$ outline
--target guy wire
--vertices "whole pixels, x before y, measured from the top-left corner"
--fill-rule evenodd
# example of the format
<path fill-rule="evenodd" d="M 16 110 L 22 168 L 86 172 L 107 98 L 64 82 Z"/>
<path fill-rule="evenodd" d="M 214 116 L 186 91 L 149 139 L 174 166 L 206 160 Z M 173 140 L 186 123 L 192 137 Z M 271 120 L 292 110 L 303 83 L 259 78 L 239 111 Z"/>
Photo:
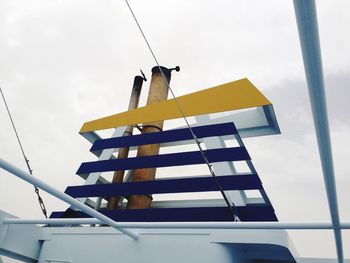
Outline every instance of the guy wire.
<path fill-rule="evenodd" d="M 30 166 L 29 161 L 29 160 L 26 156 L 24 150 L 19 136 L 15 125 L 11 114 L 8 106 L 3 92 L 1 86 L 0 88 L 0 92 L 7 111 L 9 117 L 14 131 L 16 137 L 22 154 L 26 164 L 28 170 L 31 175 L 33 175 L 33 171 Z M 34 186 L 35 192 L 37 194 L 39 205 L 41 209 L 43 214 L 44 214 L 45 218 L 47 218 L 47 211 L 43 200 L 41 196 L 40 195 L 39 190 L 37 186 Z"/>
<path fill-rule="evenodd" d="M 169 89 L 178 109 L 180 112 L 194 140 L 197 145 L 202 156 L 208 168 L 224 199 L 233 217 L 234 222 L 239 220 L 236 214 L 236 211 L 234 203 L 231 204 L 224 191 L 222 186 L 218 180 L 216 175 L 209 161 L 205 155 L 205 153 L 202 148 L 200 144 L 200 142 L 194 133 L 189 123 L 175 94 L 170 86 L 168 81 L 163 71 L 162 70 L 153 50 L 142 29 L 128 1 L 129 0 L 124 0 L 127 5 L 132 15 L 134 20 L 137 25 L 148 48 L 161 73 L 161 74 L 165 81 L 167 86 Z"/>

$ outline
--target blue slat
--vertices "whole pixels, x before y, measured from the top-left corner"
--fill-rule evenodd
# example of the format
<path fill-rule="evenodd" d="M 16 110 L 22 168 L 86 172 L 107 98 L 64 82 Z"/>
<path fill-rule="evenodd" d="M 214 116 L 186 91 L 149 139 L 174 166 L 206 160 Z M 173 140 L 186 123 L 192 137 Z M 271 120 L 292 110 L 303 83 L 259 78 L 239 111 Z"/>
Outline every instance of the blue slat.
<path fill-rule="evenodd" d="M 84 185 L 82 186 L 71 186 L 66 189 L 65 193 L 75 198 L 86 197 L 100 197 L 121 196 L 125 196 L 139 194 L 155 194 L 170 193 L 193 192 L 218 191 L 219 189 L 213 177 L 197 177 L 195 178 L 190 178 L 172 179 L 137 182 L 133 182 L 113 184 Z M 246 190 L 261 189 L 262 187 L 261 182 L 258 176 L 254 174 L 255 175 L 239 175 L 217 176 L 217 179 L 224 190 Z"/>
<path fill-rule="evenodd" d="M 124 159 L 119 159 L 89 162 L 82 163 L 77 172 L 77 174 L 88 174 L 94 172 L 101 172 L 121 170 L 126 170 L 144 168 L 166 167 L 171 166 L 176 166 L 198 164 L 206 163 L 199 151 L 192 151 L 190 152 L 177 153 L 140 157 L 136 157 Z M 207 158 L 210 163 L 214 162 L 233 161 L 250 160 L 250 156 L 244 147 L 232 147 L 234 148 L 213 149 L 204 151 Z"/>
<path fill-rule="evenodd" d="M 119 222 L 189 222 L 212 221 L 232 221 L 232 217 L 227 207 L 193 207 L 189 208 L 157 208 L 145 209 L 123 210 L 105 210 L 107 209 L 100 210 L 101 213 Z M 254 222 L 259 221 L 278 221 L 273 209 L 272 206 L 263 205 L 261 206 L 246 206 L 236 207 L 236 210 L 242 222 L 243 221 L 250 221 Z M 71 210 L 64 212 L 53 212 L 49 218 L 60 218 L 64 216 L 66 218 L 85 218 L 89 216 L 84 213 Z"/>
<path fill-rule="evenodd" d="M 110 148 L 114 148 L 135 146 L 147 144 L 154 144 L 177 141 L 194 139 L 193 138 L 188 128 L 180 129 L 151 133 L 147 133 L 139 135 L 127 136 L 105 139 L 96 140 L 89 151 L 95 151 Z M 237 131 L 233 123 L 225 123 L 221 124 L 218 124 L 194 127 L 192 129 L 197 138 L 201 138 L 215 136 L 221 136 L 233 134 L 237 134 Z"/>

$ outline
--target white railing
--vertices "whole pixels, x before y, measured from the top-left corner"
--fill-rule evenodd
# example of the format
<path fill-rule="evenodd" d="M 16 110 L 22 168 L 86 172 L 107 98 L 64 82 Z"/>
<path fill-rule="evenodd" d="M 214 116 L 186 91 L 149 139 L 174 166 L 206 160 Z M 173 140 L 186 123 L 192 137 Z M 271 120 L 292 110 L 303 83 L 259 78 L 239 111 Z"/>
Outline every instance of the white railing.
<path fill-rule="evenodd" d="M 138 239 L 138 235 L 130 230 L 119 228 L 119 226 L 116 226 L 116 222 L 110 218 L 95 210 L 66 194 L 60 191 L 49 185 L 37 178 L 21 170 L 9 163 L 2 159 L 0 159 L 0 167 L 16 176 L 33 185 L 69 204 L 74 208 L 78 209 L 93 217 L 97 219 L 102 223 L 109 225 L 117 229 L 128 236 L 129 236 L 136 240 Z"/>
<path fill-rule="evenodd" d="M 297 222 L 116 222 L 115 225 L 119 228 L 138 228 L 169 229 L 175 228 L 176 229 L 272 229 L 295 230 L 322 230 L 333 229 L 332 223 L 322 222 L 305 222 L 301 223 Z M 2 224 L 32 224 L 55 225 L 80 225 L 101 224 L 102 222 L 95 218 L 74 218 L 52 219 L 28 219 L 8 218 L 3 220 Z M 340 224 L 340 229 L 350 229 L 350 222 L 345 222 Z"/>

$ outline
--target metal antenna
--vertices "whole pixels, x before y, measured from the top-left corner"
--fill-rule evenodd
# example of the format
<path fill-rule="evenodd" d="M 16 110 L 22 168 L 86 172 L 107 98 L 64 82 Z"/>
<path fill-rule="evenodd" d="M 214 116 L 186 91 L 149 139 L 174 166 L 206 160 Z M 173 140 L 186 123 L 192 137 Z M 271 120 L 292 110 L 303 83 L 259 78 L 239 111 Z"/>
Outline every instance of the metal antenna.
<path fill-rule="evenodd" d="M 24 159 L 27 166 L 28 170 L 31 175 L 33 175 L 33 171 L 30 166 L 29 161 L 29 160 L 26 156 L 20 139 L 16 128 L 12 117 L 8 106 L 4 95 L 1 87 L 0 86 L 0 90 L 5 106 L 9 117 L 14 131 Z M 40 195 L 39 190 L 37 186 L 34 186 L 35 192 L 37 195 L 39 204 L 43 214 L 44 214 L 45 218 L 47 218 L 47 211 L 45 205 L 41 196 Z"/>
<path fill-rule="evenodd" d="M 145 76 L 144 72 L 140 69 L 141 74 L 144 81 L 145 81 L 146 83 L 147 79 Z"/>

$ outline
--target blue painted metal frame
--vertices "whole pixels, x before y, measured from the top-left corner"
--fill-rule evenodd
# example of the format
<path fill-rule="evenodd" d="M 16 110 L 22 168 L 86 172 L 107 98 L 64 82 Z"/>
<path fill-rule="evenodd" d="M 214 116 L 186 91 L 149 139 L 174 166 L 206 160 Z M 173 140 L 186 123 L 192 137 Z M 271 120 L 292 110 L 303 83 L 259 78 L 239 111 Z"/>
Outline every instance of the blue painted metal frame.
<path fill-rule="evenodd" d="M 100 197 L 121 196 L 125 196 L 137 194 L 155 194 L 170 193 L 193 192 L 218 191 L 219 189 L 213 177 L 197 177 L 195 178 L 167 179 L 161 180 L 138 182 L 132 182 L 117 184 L 105 184 L 93 185 L 71 186 L 66 189 L 65 193 L 75 198 L 86 197 Z M 246 175 L 238 175 L 218 176 L 217 179 L 224 190 L 248 190 L 261 189 L 262 187 L 259 177 L 255 174 L 250 174 Z"/>
<path fill-rule="evenodd" d="M 136 146 L 148 144 L 156 144 L 168 142 L 172 142 L 185 140 L 189 140 L 194 139 L 188 127 L 183 129 L 178 129 L 166 131 L 152 133 L 148 133 L 139 135 L 127 136 L 112 138 L 96 140 L 92 146 L 90 151 L 104 150 L 102 149 Z M 237 130 L 232 122 L 230 123 L 216 124 L 197 127 L 193 127 L 192 130 L 196 137 L 200 138 L 216 136 L 221 136 L 233 134 L 237 134 Z"/>
<path fill-rule="evenodd" d="M 125 196 L 137 194 L 155 194 L 189 192 L 219 191 L 218 187 L 213 177 L 194 177 L 190 178 L 181 178 L 117 184 L 109 184 L 73 186 L 67 188 L 66 193 L 75 198 L 99 197 L 106 198 L 113 196 Z M 184 208 L 153 208 L 137 210 L 100 210 L 100 212 L 111 218 L 120 221 L 158 222 L 175 221 L 179 222 L 190 221 L 232 221 L 232 214 L 227 207 L 188 207 Z M 85 174 L 121 170 L 189 165 L 205 163 L 201 151 L 190 151 L 186 152 L 119 159 L 114 159 L 82 163 L 76 174 Z M 97 139 L 90 150 L 94 152 L 109 149 L 149 144 L 191 140 L 193 138 L 189 129 L 181 129 L 107 139 Z M 224 190 L 263 190 L 262 184 L 255 171 L 253 174 L 241 175 L 232 175 L 218 176 L 217 178 Z M 230 161 L 247 161 L 251 159 L 242 142 L 239 147 L 204 150 L 204 154 L 210 163 Z M 254 204 L 254 206 L 244 206 L 235 208 L 239 218 L 243 221 L 277 221 L 273 208 L 270 204 Z M 232 135 L 235 137 L 239 135 L 233 123 L 223 123 L 196 127 L 192 128 L 197 138 Z M 69 209 L 65 212 L 54 212 L 50 217 L 88 217 L 83 212 L 75 211 Z"/>
<path fill-rule="evenodd" d="M 87 174 L 95 172 L 103 172 L 121 170 L 126 170 L 144 168 L 166 167 L 173 166 L 177 166 L 199 164 L 205 163 L 202 155 L 200 151 L 190 151 L 192 152 L 176 153 L 159 155 L 119 159 L 99 161 L 89 162 L 82 163 L 77 172 L 76 173 L 80 175 L 83 174 Z M 250 160 L 250 157 L 245 147 L 232 147 L 234 148 L 229 148 L 205 150 L 204 153 L 210 163 L 217 162 Z"/>
<path fill-rule="evenodd" d="M 191 207 L 187 208 L 157 208 L 143 209 L 121 210 L 110 210 L 102 209 L 98 211 L 111 218 L 120 222 L 198 222 L 209 221 L 213 222 L 224 221 L 232 221 L 232 215 L 230 211 L 227 207 Z M 245 222 L 254 221 L 278 221 L 272 206 L 266 205 L 262 205 L 260 206 L 241 206 L 235 208 L 240 219 Z M 89 217 L 85 213 L 69 209 L 65 212 L 53 212 L 49 218 L 85 218 Z"/>

